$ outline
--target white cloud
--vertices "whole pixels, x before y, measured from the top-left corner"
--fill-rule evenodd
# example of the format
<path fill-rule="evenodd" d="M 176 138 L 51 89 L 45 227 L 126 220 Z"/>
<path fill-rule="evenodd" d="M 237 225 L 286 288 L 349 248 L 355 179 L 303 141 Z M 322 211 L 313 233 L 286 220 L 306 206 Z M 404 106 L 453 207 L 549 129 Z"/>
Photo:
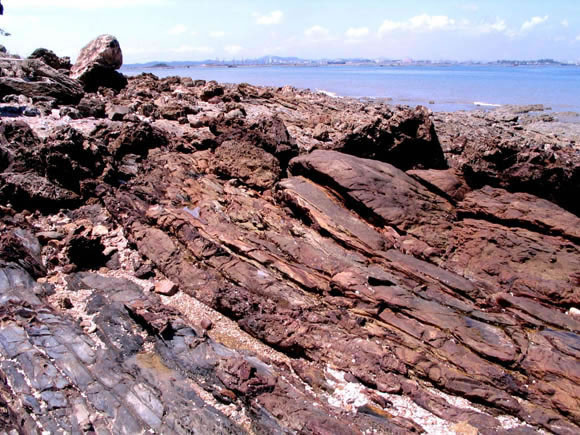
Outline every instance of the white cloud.
<path fill-rule="evenodd" d="M 533 17 L 529 20 L 523 23 L 521 27 L 521 31 L 526 31 L 530 30 L 534 27 L 547 21 L 549 17 L 547 16 L 542 17 L 536 16 L 534 17 Z"/>
<path fill-rule="evenodd" d="M 203 46 L 198 46 L 182 45 L 178 47 L 171 50 L 172 51 L 176 53 L 210 53 L 214 51 L 211 47 Z"/>
<path fill-rule="evenodd" d="M 507 31 L 507 26 L 504 20 L 497 17 L 495 22 L 481 23 L 473 28 L 479 33 L 486 33 L 497 32 L 501 33 Z M 469 24 L 466 25 L 469 26 Z"/>
<path fill-rule="evenodd" d="M 447 16 L 430 16 L 423 14 L 410 19 L 410 25 L 412 29 L 431 30 L 450 28 L 454 27 L 455 23 L 455 20 L 450 18 Z"/>
<path fill-rule="evenodd" d="M 225 36 L 225 32 L 223 31 L 212 31 L 214 32 L 210 32 L 209 35 L 212 39 L 213 38 L 217 39 L 222 38 Z"/>
<path fill-rule="evenodd" d="M 253 14 L 256 18 L 256 23 L 262 25 L 270 25 L 279 24 L 282 20 L 284 15 L 282 11 L 277 10 L 272 12 L 269 14 L 265 15 Z"/>
<path fill-rule="evenodd" d="M 225 47 L 224 48 L 224 49 L 227 53 L 231 55 L 235 55 L 242 51 L 243 49 L 244 48 L 238 45 L 229 45 Z"/>
<path fill-rule="evenodd" d="M 118 8 L 132 7 L 155 6 L 163 6 L 172 5 L 174 1 L 166 0 L 110 0 L 90 1 L 68 0 L 51 0 L 50 2 L 46 0 L 19 0 L 17 4 L 12 6 L 13 8 L 36 7 L 60 8 L 73 9 L 95 9 Z"/>
<path fill-rule="evenodd" d="M 379 29 L 379 34 L 382 35 L 390 32 L 399 30 L 418 31 L 449 30 L 456 27 L 456 21 L 450 17 L 442 15 L 438 16 L 430 16 L 426 14 L 415 16 L 406 21 L 399 21 L 385 20 Z"/>
<path fill-rule="evenodd" d="M 580 41 L 580 33 L 576 38 L 577 41 Z"/>
<path fill-rule="evenodd" d="M 176 35 L 184 33 L 189 29 L 184 25 L 182 24 L 177 24 L 168 31 L 169 34 L 172 35 Z"/>
<path fill-rule="evenodd" d="M 493 21 L 484 20 L 479 22 L 475 22 L 465 18 L 461 19 L 456 19 L 445 15 L 437 16 L 433 16 L 422 14 L 403 21 L 385 20 L 380 27 L 378 32 L 379 36 L 383 36 L 388 33 L 405 31 L 410 32 L 423 33 L 437 31 L 451 31 L 471 35 L 483 35 L 493 33 L 503 34 L 509 37 L 514 37 L 518 35 L 518 31 L 509 28 L 505 20 L 498 17 Z M 541 22 L 545 22 L 546 18 L 540 18 Z M 539 24 L 534 21 L 534 25 Z"/>
<path fill-rule="evenodd" d="M 561 25 L 566 28 L 570 27 L 569 26 L 569 23 L 567 19 L 565 19 L 561 21 Z"/>
<path fill-rule="evenodd" d="M 349 28 L 346 32 L 345 34 L 347 38 L 352 40 L 359 39 L 366 37 L 369 33 L 369 29 L 366 27 L 361 27 L 359 28 Z"/>
<path fill-rule="evenodd" d="M 329 34 L 329 30 L 319 25 L 315 25 L 315 26 L 309 28 L 305 30 L 304 35 L 312 39 L 323 39 L 328 38 Z"/>

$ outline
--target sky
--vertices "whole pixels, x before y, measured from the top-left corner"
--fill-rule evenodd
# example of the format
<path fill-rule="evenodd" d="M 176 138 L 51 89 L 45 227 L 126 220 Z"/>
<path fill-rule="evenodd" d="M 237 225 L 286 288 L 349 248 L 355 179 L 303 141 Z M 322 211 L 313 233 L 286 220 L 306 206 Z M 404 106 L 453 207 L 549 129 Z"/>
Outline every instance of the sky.
<path fill-rule="evenodd" d="M 0 37 L 0 42 L 12 53 L 27 56 L 37 47 L 49 48 L 61 56 L 70 56 L 74 60 L 83 46 L 98 35 L 108 33 L 118 37 L 124 54 L 125 63 L 156 61 L 253 58 L 269 55 L 309 58 L 351 58 L 356 57 L 398 59 L 461 60 L 531 59 L 550 58 L 565 61 L 580 61 L 580 0 L 343 0 L 117 0 L 1 0 L 6 10 L 0 18 L 0 27 L 12 35 Z"/>

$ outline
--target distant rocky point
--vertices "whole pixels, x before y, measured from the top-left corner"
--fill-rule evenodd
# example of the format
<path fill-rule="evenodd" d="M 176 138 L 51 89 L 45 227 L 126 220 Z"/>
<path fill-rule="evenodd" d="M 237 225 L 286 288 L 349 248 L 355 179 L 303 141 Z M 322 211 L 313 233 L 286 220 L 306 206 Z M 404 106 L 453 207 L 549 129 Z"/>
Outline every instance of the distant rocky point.
<path fill-rule="evenodd" d="M 274 88 L 144 74 L 128 78 L 119 73 L 122 51 L 114 36 L 103 35 L 86 45 L 73 66 L 47 49 L 37 50 L 29 60 L 6 56 L 0 60 L 0 426 L 4 433 L 276 433 L 331 434 L 389 433 L 576 434 L 580 432 L 580 144 L 580 124 L 560 122 L 537 107 L 503 107 L 497 110 L 448 113 L 324 95 L 290 87 Z"/>

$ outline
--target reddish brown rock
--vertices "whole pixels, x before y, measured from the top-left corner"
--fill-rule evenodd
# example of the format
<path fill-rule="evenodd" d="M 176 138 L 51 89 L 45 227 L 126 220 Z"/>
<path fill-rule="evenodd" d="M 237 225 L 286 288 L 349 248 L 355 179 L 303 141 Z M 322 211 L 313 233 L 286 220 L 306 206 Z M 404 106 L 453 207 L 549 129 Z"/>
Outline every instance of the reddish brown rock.
<path fill-rule="evenodd" d="M 457 162 L 469 157 L 471 166 L 482 168 L 497 187 L 496 157 L 449 146 L 448 128 L 463 122 L 463 114 L 448 115 L 441 136 L 452 170 L 443 169 L 429 111 L 324 96 L 290 88 L 260 88 L 249 85 L 222 85 L 174 77 L 160 79 L 148 74 L 132 78 L 118 94 L 102 89 L 94 104 L 128 107 L 134 112 L 115 122 L 87 118 L 65 119 L 69 126 L 56 128 L 57 117 L 3 124 L 0 131 L 1 205 L 0 312 L 0 402 L 11 396 L 10 409 L 1 416 L 7 427 L 31 420 L 34 427 L 49 432 L 155 432 L 364 433 L 451 432 L 453 427 L 483 433 L 548 431 L 560 434 L 577 433 L 580 424 L 578 320 L 575 316 L 580 278 L 577 217 L 540 197 L 521 192 L 512 178 L 507 189 L 479 186 Z M 518 125 L 509 113 L 474 116 L 474 136 L 482 138 L 490 128 L 530 137 L 532 124 Z M 63 202 L 56 189 L 76 195 L 77 202 Z M 312 148 L 340 148 L 350 140 L 350 154 Z M 521 144 L 512 150 L 525 159 L 529 150 Z M 30 234 L 42 235 L 42 246 Z M 37 211 L 40 196 L 46 206 Z"/>
<path fill-rule="evenodd" d="M 91 91 L 95 91 L 100 86 L 108 87 L 119 90 L 123 88 L 126 84 L 126 79 L 120 74 L 116 72 L 122 65 L 123 61 L 122 52 L 118 41 L 113 35 L 101 35 L 85 46 L 81 51 L 76 62 L 73 66 L 70 73 L 71 77 L 82 82 L 86 90 Z"/>
<path fill-rule="evenodd" d="M 526 192 L 552 201 L 576 214 L 580 214 L 580 207 L 575 197 L 580 188 L 580 158 L 577 151 L 578 135 L 564 131 L 562 135 L 549 134 L 558 124 L 549 122 L 534 123 L 516 130 L 512 121 L 499 118 L 492 113 L 465 113 L 441 114 L 435 117 L 435 129 L 449 165 L 463 173 L 470 186 L 478 188 L 488 185 L 514 191 Z"/>
<path fill-rule="evenodd" d="M 430 189 L 437 189 L 455 201 L 460 201 L 464 199 L 466 193 L 467 193 L 471 190 L 462 177 L 453 169 L 448 169 L 446 170 L 411 170 L 406 173 L 427 184 Z"/>
<path fill-rule="evenodd" d="M 167 296 L 171 296 L 178 292 L 178 286 L 173 282 L 169 280 L 163 280 L 156 283 L 155 282 L 155 286 L 154 291 L 159 294 Z"/>
<path fill-rule="evenodd" d="M 375 253 L 388 249 L 393 244 L 388 239 L 387 235 L 381 233 L 362 220 L 355 214 L 344 208 L 343 204 L 327 190 L 302 177 L 292 177 L 281 182 L 278 187 L 280 191 L 279 195 L 283 201 L 289 204 L 296 210 L 296 214 L 303 219 L 307 219 L 317 225 L 320 229 L 329 233 L 337 240 L 347 244 L 353 248 Z"/>
<path fill-rule="evenodd" d="M 481 189 L 467 194 L 464 200 L 459 206 L 463 215 L 476 216 L 508 226 L 516 226 L 524 228 L 528 228 L 541 233 L 561 236 L 577 243 L 580 242 L 580 218 L 548 201 L 525 193 L 510 193 L 502 189 L 495 189 L 488 186 Z"/>
<path fill-rule="evenodd" d="M 343 197 L 347 206 L 355 210 L 367 221 L 377 226 L 391 226 L 400 233 L 412 235 L 432 246 L 440 248 L 446 244 L 445 235 L 455 217 L 454 207 L 446 200 L 432 193 L 419 183 L 400 170 L 388 164 L 374 160 L 362 159 L 344 154 L 330 151 L 315 151 L 310 154 L 296 158 L 290 163 L 290 171 L 295 175 L 303 175 L 333 190 Z M 432 227 L 440 227 L 439 232 L 434 232 Z"/>
<path fill-rule="evenodd" d="M 374 117 L 362 114 L 356 123 L 344 130 L 333 149 L 361 157 L 374 159 L 390 163 L 404 170 L 413 168 L 436 169 L 442 169 L 447 166 L 428 109 L 419 105 L 416 109 L 403 108 L 395 111 L 388 109 L 378 112 Z"/>
<path fill-rule="evenodd" d="M 272 187 L 279 177 L 281 172 L 279 162 L 274 156 L 250 143 L 246 142 L 239 142 L 229 141 L 224 143 L 215 150 L 211 165 L 214 172 L 221 177 L 230 178 L 237 178 L 243 183 L 251 186 L 263 189 Z"/>

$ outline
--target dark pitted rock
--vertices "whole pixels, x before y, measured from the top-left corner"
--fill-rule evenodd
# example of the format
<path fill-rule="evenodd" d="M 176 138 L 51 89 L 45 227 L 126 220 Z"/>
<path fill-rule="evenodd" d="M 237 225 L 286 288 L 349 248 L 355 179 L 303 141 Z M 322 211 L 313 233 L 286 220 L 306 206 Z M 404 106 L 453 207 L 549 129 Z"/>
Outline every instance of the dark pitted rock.
<path fill-rule="evenodd" d="M 20 121 L 6 122 L 5 120 L 0 126 L 0 170 L 14 172 L 24 172 L 32 170 L 37 171 L 42 171 L 43 166 L 39 151 L 41 141 L 26 122 Z"/>
<path fill-rule="evenodd" d="M 195 113 L 195 108 L 189 104 L 177 101 L 173 101 L 168 103 L 159 105 L 157 111 L 161 117 L 168 120 L 172 120 L 177 121 L 181 119 L 185 118 L 190 114 Z M 146 108 L 145 113 L 149 112 Z"/>
<path fill-rule="evenodd" d="M 502 188 L 512 192 L 526 192 L 549 200 L 576 214 L 580 214 L 580 207 L 575 195 L 580 189 L 580 154 L 577 149 L 580 136 L 578 128 L 570 131 L 566 128 L 561 135 L 553 135 L 550 131 L 556 131 L 562 123 L 540 122 L 522 126 L 518 131 L 514 129 L 512 123 L 503 121 L 489 121 L 488 116 L 479 112 L 469 113 L 438 114 L 435 119 L 437 133 L 449 165 L 462 173 L 472 188 L 480 188 L 486 185 Z"/>
<path fill-rule="evenodd" d="M 12 94 L 19 94 L 31 97 L 52 97 L 62 104 L 74 104 L 78 103 L 84 94 L 81 84 L 76 80 L 72 79 L 66 75 L 47 65 L 43 61 L 36 59 L 29 59 L 25 60 L 17 59 L 4 59 L 0 61 L 0 69 L 1 73 L 0 82 L 0 96 Z"/>
<path fill-rule="evenodd" d="M 212 168 L 215 173 L 223 177 L 230 178 L 236 178 L 245 184 L 262 189 L 266 189 L 272 187 L 279 177 L 281 172 L 280 166 L 278 160 L 271 154 L 249 142 L 241 142 L 229 141 L 224 143 L 215 150 L 212 162 Z"/>
<path fill-rule="evenodd" d="M 0 236 L 0 251 L 2 260 L 6 262 L 12 262 L 19 265 L 35 278 L 45 276 L 47 272 L 46 268 L 43 263 L 41 256 L 41 248 L 37 238 L 28 231 L 17 229 Z"/>
<path fill-rule="evenodd" d="M 40 209 L 55 210 L 64 207 L 72 207 L 79 203 L 81 197 L 74 192 L 51 182 L 46 178 L 33 173 L 16 173 L 4 172 L 0 177 L 2 183 L 0 186 L 0 199 L 10 203 L 19 208 L 27 208 L 32 207 Z"/>
<path fill-rule="evenodd" d="M 41 150 L 41 155 L 45 165 L 45 171 L 46 175 L 50 180 L 55 181 L 62 186 L 79 193 L 81 189 L 81 184 L 86 180 L 90 178 L 97 178 L 102 172 L 104 168 L 103 156 L 96 150 L 89 147 L 85 146 L 85 137 L 77 130 L 68 126 L 58 128 L 53 131 L 48 139 L 47 143 Z"/>
<path fill-rule="evenodd" d="M 134 124 L 101 124 L 92 132 L 91 136 L 92 140 L 99 142 L 101 141 L 108 145 L 109 152 L 119 159 L 128 154 L 134 154 L 138 156 L 145 156 L 150 149 L 166 146 L 168 143 L 168 138 L 164 131 L 157 128 L 146 122 L 141 122 Z"/>
<path fill-rule="evenodd" d="M 390 163 L 399 168 L 405 170 L 414 168 L 433 169 L 442 169 L 447 167 L 428 108 L 419 106 L 414 109 L 403 108 L 393 112 L 389 110 L 379 114 L 374 118 L 361 116 L 361 120 L 347 129 L 333 148 L 339 151 L 365 158 L 370 158 Z"/>
<path fill-rule="evenodd" d="M 53 51 L 43 48 L 38 48 L 27 58 L 32 59 L 39 59 L 49 66 L 57 70 L 63 70 L 70 71 L 72 65 L 69 57 L 60 57 L 56 55 Z"/>
<path fill-rule="evenodd" d="M 94 97 L 85 97 L 81 99 L 77 106 L 77 109 L 82 117 L 106 118 L 105 103 L 101 99 Z"/>
<path fill-rule="evenodd" d="M 71 77 L 82 82 L 87 91 L 96 91 L 100 86 L 104 87 L 119 90 L 125 87 L 127 83 L 126 77 L 116 71 L 122 66 L 123 60 L 122 52 L 118 41 L 113 35 L 101 35 L 92 41 L 83 48 L 71 70 Z"/>
<path fill-rule="evenodd" d="M 224 93 L 224 88 L 215 81 L 211 81 L 207 83 L 204 82 L 201 89 L 199 91 L 199 97 L 204 101 L 208 101 L 214 98 L 222 96 Z"/>
<path fill-rule="evenodd" d="M 226 120 L 222 113 L 215 118 L 206 118 L 206 122 L 212 134 L 216 135 L 216 142 L 221 143 L 227 141 L 236 141 L 253 143 L 255 146 L 260 147 L 277 158 L 282 169 L 285 170 L 290 159 L 298 155 L 298 147 L 295 140 L 290 134 L 281 118 L 275 115 L 271 116 L 262 115 L 250 121 L 242 119 L 230 120 Z"/>
<path fill-rule="evenodd" d="M 285 169 L 292 158 L 298 155 L 298 148 L 294 139 L 288 131 L 283 121 L 277 116 L 271 117 L 262 117 L 250 126 L 250 132 L 255 133 L 250 135 L 250 139 L 270 153 L 277 157 L 280 162 L 281 167 Z"/>

